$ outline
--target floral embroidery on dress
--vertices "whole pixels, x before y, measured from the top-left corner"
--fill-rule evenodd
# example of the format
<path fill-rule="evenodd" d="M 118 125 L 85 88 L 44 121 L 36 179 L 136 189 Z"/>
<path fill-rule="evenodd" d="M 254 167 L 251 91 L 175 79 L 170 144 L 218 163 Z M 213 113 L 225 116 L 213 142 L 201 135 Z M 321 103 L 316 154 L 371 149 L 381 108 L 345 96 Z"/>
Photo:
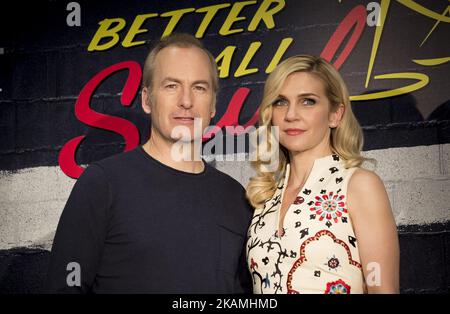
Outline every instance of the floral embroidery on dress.
<path fill-rule="evenodd" d="M 330 224 L 332 219 L 336 223 L 338 222 L 338 218 L 342 217 L 343 213 L 347 213 L 347 209 L 344 208 L 345 204 L 344 200 L 344 195 L 334 194 L 331 190 L 328 194 L 324 193 L 321 195 L 315 197 L 316 201 L 314 204 L 314 207 L 311 207 L 310 210 L 316 213 L 317 216 L 319 216 L 319 221 L 326 219 Z M 329 227 L 329 223 L 327 226 Z"/>
<path fill-rule="evenodd" d="M 335 255 L 332 256 L 334 257 L 328 258 L 328 261 L 323 265 L 328 266 L 329 270 L 333 270 L 337 271 L 338 268 L 343 266 L 340 265 L 339 259 L 335 257 Z"/>
<path fill-rule="evenodd" d="M 308 260 L 306 253 L 306 247 L 312 243 L 320 240 L 323 236 L 328 237 L 332 239 L 333 243 L 342 247 L 343 247 L 347 254 L 348 262 L 350 265 L 354 266 L 359 269 L 362 268 L 361 264 L 357 261 L 353 259 L 351 251 L 349 247 L 343 240 L 339 239 L 331 232 L 326 230 L 319 231 L 313 236 L 305 240 L 302 244 L 300 248 L 300 257 L 294 262 L 292 267 L 288 274 L 287 281 L 288 294 L 292 294 L 299 293 L 293 287 L 292 283 L 294 274 L 302 265 L 302 264 Z M 328 261 L 327 266 L 334 268 L 338 267 L 340 263 L 339 260 L 334 257 Z M 347 290 L 350 291 L 350 289 Z"/>
<path fill-rule="evenodd" d="M 296 205 L 302 204 L 304 202 L 304 198 L 300 196 L 296 197 L 296 198 L 293 203 Z"/>
<path fill-rule="evenodd" d="M 327 288 L 326 286 L 325 294 L 350 294 L 351 287 L 347 284 L 341 279 L 338 280 L 333 282 L 331 282 L 327 283 Z"/>

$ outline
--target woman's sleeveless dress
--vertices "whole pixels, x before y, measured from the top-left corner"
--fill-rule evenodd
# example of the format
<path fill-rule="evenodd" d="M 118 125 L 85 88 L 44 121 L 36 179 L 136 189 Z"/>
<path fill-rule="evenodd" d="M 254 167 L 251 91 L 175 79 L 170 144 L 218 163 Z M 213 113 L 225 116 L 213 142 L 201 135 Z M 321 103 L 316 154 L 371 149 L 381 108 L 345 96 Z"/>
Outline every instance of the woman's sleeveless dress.
<path fill-rule="evenodd" d="M 256 209 L 248 231 L 247 252 L 248 267 L 252 276 L 254 293 L 315 293 L 336 294 L 365 293 L 364 282 L 357 241 L 346 205 L 348 180 L 357 168 L 345 168 L 342 159 L 337 155 L 333 154 L 315 160 L 310 175 L 293 203 L 286 212 L 282 232 L 278 235 L 279 214 L 284 191 L 290 174 L 290 165 L 286 166 L 286 175 L 280 180 L 273 197 L 266 202 L 263 208 Z"/>

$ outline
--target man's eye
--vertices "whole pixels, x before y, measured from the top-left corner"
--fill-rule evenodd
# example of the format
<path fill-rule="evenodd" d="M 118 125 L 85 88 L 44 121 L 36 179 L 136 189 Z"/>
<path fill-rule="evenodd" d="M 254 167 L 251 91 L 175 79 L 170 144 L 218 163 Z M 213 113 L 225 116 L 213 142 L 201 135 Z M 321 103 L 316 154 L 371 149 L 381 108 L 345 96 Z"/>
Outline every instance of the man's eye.
<path fill-rule="evenodd" d="M 287 101 L 285 99 L 281 99 L 281 98 L 276 100 L 271 104 L 274 106 L 280 106 L 287 105 Z"/>
<path fill-rule="evenodd" d="M 198 91 L 205 92 L 207 90 L 206 87 L 199 85 L 195 86 L 194 89 Z"/>
<path fill-rule="evenodd" d="M 303 98 L 302 104 L 310 106 L 311 105 L 312 105 L 316 104 L 316 101 L 314 99 L 310 98 L 305 98 L 304 100 Z"/>
<path fill-rule="evenodd" d="M 167 89 L 174 89 L 178 86 L 175 84 L 168 84 L 164 87 Z"/>

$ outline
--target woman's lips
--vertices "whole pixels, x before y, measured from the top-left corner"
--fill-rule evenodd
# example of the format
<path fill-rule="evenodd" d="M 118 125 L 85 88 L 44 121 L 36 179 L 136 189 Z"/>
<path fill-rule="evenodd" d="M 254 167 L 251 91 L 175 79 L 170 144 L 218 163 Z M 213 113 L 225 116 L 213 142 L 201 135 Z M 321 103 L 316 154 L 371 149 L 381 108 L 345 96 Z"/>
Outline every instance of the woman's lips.
<path fill-rule="evenodd" d="M 287 129 L 284 131 L 287 135 L 292 136 L 296 136 L 301 134 L 305 132 L 306 131 L 301 129 L 289 128 L 291 129 Z"/>

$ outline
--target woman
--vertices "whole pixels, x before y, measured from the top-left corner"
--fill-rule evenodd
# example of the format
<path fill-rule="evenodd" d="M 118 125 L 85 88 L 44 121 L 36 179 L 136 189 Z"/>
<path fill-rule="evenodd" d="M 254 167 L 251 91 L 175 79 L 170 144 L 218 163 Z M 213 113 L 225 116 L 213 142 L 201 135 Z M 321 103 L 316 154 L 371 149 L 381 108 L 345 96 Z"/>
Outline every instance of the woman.
<path fill-rule="evenodd" d="M 255 211 L 248 233 L 247 252 L 248 266 L 253 278 L 253 291 L 257 293 L 399 293 L 399 249 L 397 232 L 388 197 L 383 183 L 376 174 L 360 167 L 366 158 L 361 156 L 363 137 L 361 129 L 352 112 L 347 88 L 338 72 L 323 58 L 304 55 L 298 55 L 285 60 L 267 77 L 260 112 L 260 126 L 266 126 L 269 133 L 272 127 L 279 127 L 279 143 L 269 143 L 269 145 L 279 145 L 279 167 L 273 172 L 267 172 L 267 162 L 260 158 L 253 164 L 257 174 L 251 178 L 247 190 L 247 196 Z"/>

